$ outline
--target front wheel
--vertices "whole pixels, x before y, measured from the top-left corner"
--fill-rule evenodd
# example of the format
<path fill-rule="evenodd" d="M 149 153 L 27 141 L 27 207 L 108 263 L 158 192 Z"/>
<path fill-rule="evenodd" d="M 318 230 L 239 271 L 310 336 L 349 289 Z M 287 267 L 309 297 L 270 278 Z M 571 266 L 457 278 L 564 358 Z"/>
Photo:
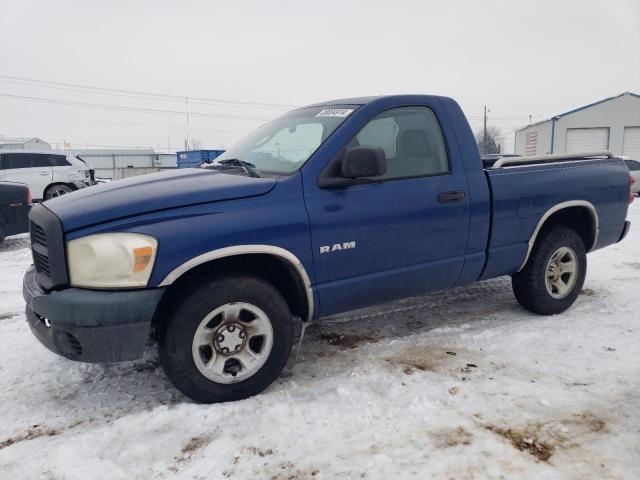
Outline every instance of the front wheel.
<path fill-rule="evenodd" d="M 536 242 L 525 267 L 519 272 L 512 276 L 512 285 L 515 296 L 521 305 L 532 312 L 544 315 L 550 315 L 563 312 L 574 303 L 584 283 L 587 265 L 585 246 L 581 238 L 574 230 L 564 227 L 554 227 L 542 233 Z"/>
<path fill-rule="evenodd" d="M 280 293 L 270 284 L 258 278 L 250 276 L 235 275 L 210 282 L 184 297 L 161 327 L 159 334 L 159 352 L 162 365 L 171 382 L 183 393 L 198 402 L 209 403 L 239 400 L 259 393 L 275 380 L 285 365 L 291 351 L 293 334 L 292 316 L 287 304 Z"/>
<path fill-rule="evenodd" d="M 46 200 L 64 195 L 72 192 L 74 190 L 70 186 L 63 184 L 56 184 L 51 186 L 45 191 L 44 195 L 44 199 Z"/>

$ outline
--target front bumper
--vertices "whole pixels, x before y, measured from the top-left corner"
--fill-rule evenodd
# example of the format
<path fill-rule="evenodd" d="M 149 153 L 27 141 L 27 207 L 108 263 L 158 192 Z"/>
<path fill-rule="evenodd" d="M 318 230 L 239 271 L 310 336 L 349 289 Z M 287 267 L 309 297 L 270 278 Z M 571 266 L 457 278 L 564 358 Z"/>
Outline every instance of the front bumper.
<path fill-rule="evenodd" d="M 23 282 L 23 293 L 26 303 L 26 313 L 27 321 L 36 338 L 46 347 L 53 352 L 71 360 L 93 363 L 114 362 L 132 360 L 141 357 L 150 331 L 150 325 L 165 288 L 124 291 L 101 291 L 73 288 L 47 293 L 36 283 L 35 270 L 32 266 L 25 275 Z"/>

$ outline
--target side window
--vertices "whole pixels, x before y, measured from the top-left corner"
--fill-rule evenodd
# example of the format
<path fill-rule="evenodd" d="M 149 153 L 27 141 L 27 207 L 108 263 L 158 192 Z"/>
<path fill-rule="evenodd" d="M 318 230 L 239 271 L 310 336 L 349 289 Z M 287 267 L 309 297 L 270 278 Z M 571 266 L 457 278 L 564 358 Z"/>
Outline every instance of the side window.
<path fill-rule="evenodd" d="M 51 155 L 39 154 L 32 154 L 30 155 L 24 155 L 30 157 L 30 162 L 29 162 L 31 167 L 51 167 L 50 159 Z"/>
<path fill-rule="evenodd" d="M 2 169 L 12 169 L 40 167 L 47 167 L 51 166 L 49 159 L 53 155 L 40 154 L 18 153 L 14 153 L 10 154 L 2 154 Z"/>
<path fill-rule="evenodd" d="M 63 155 L 47 155 L 49 164 L 51 166 L 68 166 L 71 164 L 65 159 L 67 158 Z"/>
<path fill-rule="evenodd" d="M 640 169 L 640 162 L 632 160 L 626 160 L 625 163 L 626 163 L 629 170 L 632 171 L 639 171 Z"/>
<path fill-rule="evenodd" d="M 17 153 L 15 154 L 3 154 L 2 164 L 4 169 L 10 169 L 27 168 L 31 167 L 29 159 L 30 155 Z"/>
<path fill-rule="evenodd" d="M 356 136 L 357 145 L 364 146 L 378 146 L 383 149 L 386 155 L 387 159 L 395 158 L 396 154 L 396 148 L 398 132 L 398 125 L 393 117 L 385 117 L 381 118 L 375 118 L 368 123 Z"/>
<path fill-rule="evenodd" d="M 450 172 L 449 164 L 443 135 L 437 119 L 433 111 L 429 107 L 416 106 L 395 108 L 381 113 L 366 124 L 350 143 L 349 146 L 374 146 L 382 148 L 385 152 L 387 159 L 387 172 L 381 178 L 386 179 L 393 179 L 445 174 Z"/>

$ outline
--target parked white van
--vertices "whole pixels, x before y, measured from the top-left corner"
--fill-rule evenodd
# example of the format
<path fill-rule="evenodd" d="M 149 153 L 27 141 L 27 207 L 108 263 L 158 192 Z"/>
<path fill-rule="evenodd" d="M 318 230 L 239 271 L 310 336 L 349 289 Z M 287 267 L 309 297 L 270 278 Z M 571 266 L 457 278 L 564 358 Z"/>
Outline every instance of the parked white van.
<path fill-rule="evenodd" d="M 60 152 L 52 150 L 42 151 L 16 150 L 1 150 L 0 155 L 0 181 L 20 182 L 28 185 L 34 200 L 45 200 L 68 193 L 75 190 L 95 184 L 94 172 L 78 155 L 66 151 Z"/>

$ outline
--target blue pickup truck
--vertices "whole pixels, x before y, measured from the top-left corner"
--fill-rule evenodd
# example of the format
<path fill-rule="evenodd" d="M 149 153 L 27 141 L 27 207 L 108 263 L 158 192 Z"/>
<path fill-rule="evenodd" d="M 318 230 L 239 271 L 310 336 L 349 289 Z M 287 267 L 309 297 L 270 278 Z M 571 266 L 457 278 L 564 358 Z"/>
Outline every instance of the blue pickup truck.
<path fill-rule="evenodd" d="M 623 161 L 606 152 L 579 155 L 503 158 L 485 170 L 471 130 L 458 104 L 448 97 L 405 95 L 338 100 L 299 108 L 260 127 L 218 158 L 212 168 L 168 171 L 92 187 L 35 206 L 29 216 L 34 265 L 26 273 L 23 286 L 28 324 L 41 343 L 68 359 L 86 362 L 114 362 L 140 358 L 149 337 L 157 341 L 162 366 L 175 387 L 198 402 L 218 402 L 244 398 L 261 392 L 279 375 L 291 354 L 294 320 L 308 321 L 362 307 L 510 274 L 516 299 L 528 310 L 545 315 L 561 313 L 575 301 L 586 277 L 586 253 L 623 240 L 629 228 L 626 217 L 630 194 L 629 172 Z"/>

